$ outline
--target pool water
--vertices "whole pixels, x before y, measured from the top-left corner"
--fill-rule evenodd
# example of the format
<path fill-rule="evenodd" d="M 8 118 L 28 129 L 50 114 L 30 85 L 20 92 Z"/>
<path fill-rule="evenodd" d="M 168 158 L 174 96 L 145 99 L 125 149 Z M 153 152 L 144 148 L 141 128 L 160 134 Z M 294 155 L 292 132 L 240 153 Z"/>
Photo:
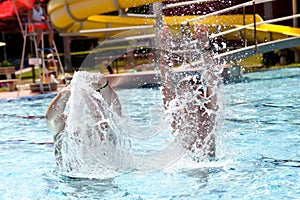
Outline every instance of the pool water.
<path fill-rule="evenodd" d="M 300 68 L 292 68 L 245 74 L 247 81 L 243 83 L 224 85 L 224 122 L 220 134 L 220 143 L 218 147 L 219 160 L 215 161 L 199 163 L 188 162 L 175 164 L 167 168 L 153 171 L 140 173 L 130 172 L 120 174 L 114 178 L 104 180 L 83 178 L 75 179 L 62 176 L 55 171 L 55 160 L 53 152 L 52 135 L 47 129 L 44 115 L 49 103 L 54 95 L 42 95 L 34 97 L 26 97 L 13 100 L 0 100 L 0 178 L 0 199 L 300 199 L 300 94 L 299 90 L 300 76 Z M 121 101 L 126 103 L 125 109 L 138 124 L 150 129 L 153 124 L 149 122 L 151 117 L 162 104 L 160 91 L 155 89 L 135 89 L 118 91 Z"/>

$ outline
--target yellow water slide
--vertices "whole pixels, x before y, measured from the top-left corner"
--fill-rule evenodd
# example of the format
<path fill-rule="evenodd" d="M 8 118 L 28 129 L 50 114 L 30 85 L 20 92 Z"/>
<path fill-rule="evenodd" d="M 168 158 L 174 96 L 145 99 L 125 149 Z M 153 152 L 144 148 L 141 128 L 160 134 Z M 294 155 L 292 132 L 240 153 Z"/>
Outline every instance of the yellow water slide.
<path fill-rule="evenodd" d="M 50 19 L 53 24 L 59 31 L 64 32 L 77 32 L 81 30 L 97 29 L 108 28 L 112 28 L 128 26 L 141 25 L 153 24 L 153 19 L 138 18 L 128 17 L 120 17 L 101 15 L 102 14 L 137 6 L 148 4 L 161 1 L 162 0 L 51 0 L 48 4 L 48 12 Z M 85 36 L 96 36 L 100 38 L 106 35 L 103 33 L 101 34 L 89 34 Z"/>
<path fill-rule="evenodd" d="M 115 28 L 135 26 L 146 25 L 154 25 L 154 19 L 152 18 L 130 17 L 125 15 L 123 16 L 117 16 L 103 15 L 103 14 L 132 7 L 144 5 L 163 1 L 161 0 L 51 0 L 48 4 L 48 13 L 53 24 L 61 33 L 77 33 L 82 30 L 87 30 L 111 28 Z M 246 24 L 252 24 L 254 20 L 252 15 L 246 15 L 245 18 L 241 15 L 219 15 L 215 16 L 210 16 L 191 22 L 190 25 L 194 25 L 196 23 L 201 23 L 210 25 L 211 29 L 210 28 L 211 33 L 217 33 L 217 29 L 222 31 L 227 31 L 233 28 L 237 28 Z M 259 42 L 281 39 L 291 36 L 300 36 L 300 29 L 291 27 L 268 24 L 261 24 L 256 27 L 257 33 L 256 35 Z M 254 41 L 254 27 L 249 27 L 244 30 L 239 30 L 227 34 L 223 36 L 226 39 L 238 40 L 243 39 L 245 34 L 248 41 Z M 164 16 L 163 19 L 166 25 L 177 28 L 187 20 L 193 19 L 198 16 Z M 120 32 L 109 32 L 79 33 L 79 35 L 92 37 L 107 38 Z M 258 15 L 255 16 L 257 23 L 263 22 L 263 19 Z"/>

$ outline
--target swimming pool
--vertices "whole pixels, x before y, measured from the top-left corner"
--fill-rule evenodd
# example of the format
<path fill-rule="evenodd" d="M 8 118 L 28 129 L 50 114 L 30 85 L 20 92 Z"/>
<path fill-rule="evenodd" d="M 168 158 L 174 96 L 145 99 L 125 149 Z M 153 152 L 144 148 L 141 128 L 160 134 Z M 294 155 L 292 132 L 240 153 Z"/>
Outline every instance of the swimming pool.
<path fill-rule="evenodd" d="M 52 135 L 47 129 L 44 116 L 48 104 L 54 96 L 48 95 L 0 101 L 0 178 L 0 199 L 7 199 L 300 199 L 300 95 L 299 91 L 300 75 L 300 68 L 274 70 L 265 72 L 246 74 L 247 82 L 228 85 L 224 86 L 225 100 L 224 126 L 221 132 L 221 144 L 219 148 L 220 160 L 207 163 L 185 163 L 185 167 L 178 168 L 174 166 L 166 169 L 140 173 L 123 173 L 112 179 L 105 180 L 89 179 L 73 179 L 61 176 L 55 173 L 55 161 L 53 153 Z M 151 89 L 118 90 L 121 101 L 126 101 L 127 105 L 126 109 L 136 121 L 143 125 L 147 124 L 150 115 L 159 106 L 161 95 L 159 90 Z"/>

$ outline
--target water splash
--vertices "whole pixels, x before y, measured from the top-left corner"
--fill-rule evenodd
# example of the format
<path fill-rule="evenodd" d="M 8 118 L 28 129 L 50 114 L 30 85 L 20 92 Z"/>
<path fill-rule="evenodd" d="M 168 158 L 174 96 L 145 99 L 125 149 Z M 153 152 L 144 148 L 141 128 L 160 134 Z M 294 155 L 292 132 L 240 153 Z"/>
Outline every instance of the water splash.
<path fill-rule="evenodd" d="M 190 45 L 191 39 L 191 32 L 190 35 L 175 41 L 171 40 L 170 51 L 175 48 L 179 41 L 182 49 L 189 50 L 189 54 L 183 54 L 184 60 L 181 69 L 192 68 L 192 76 L 199 70 L 204 92 L 207 93 L 209 84 L 212 92 L 205 98 L 199 98 L 199 91 L 195 90 L 191 93 L 187 93 L 170 103 L 169 109 L 165 112 L 161 109 L 155 110 L 162 113 L 161 117 L 154 120 L 146 127 L 137 124 L 129 118 L 130 114 L 123 112 L 123 116 L 119 116 L 96 88 L 94 83 L 99 82 L 103 75 L 95 72 L 99 66 L 98 62 L 104 62 L 98 57 L 103 55 L 103 50 L 96 49 L 84 62 L 81 71 L 75 73 L 71 85 L 71 94 L 67 108 L 68 116 L 65 129 L 62 135 L 56 143 L 60 145 L 60 156 L 58 168 L 61 173 L 73 177 L 88 177 L 104 179 L 114 177 L 121 173 L 130 171 L 141 172 L 156 170 L 172 166 L 184 157 L 199 162 L 209 157 L 208 152 L 215 151 L 215 146 L 219 146 L 220 140 L 217 134 L 222 124 L 222 81 L 220 75 L 222 70 L 215 61 L 209 61 L 204 58 L 203 52 L 197 43 Z M 191 72 L 173 73 L 174 83 L 178 83 L 182 79 L 189 76 Z M 217 95 L 215 109 L 208 109 L 205 105 Z M 199 123 L 208 124 L 213 124 L 213 126 L 203 126 L 206 137 L 199 135 Z M 113 55 L 124 54 L 124 49 L 115 53 L 107 49 L 104 54 Z M 209 116 L 206 121 L 201 120 L 201 116 L 194 110 L 204 110 L 201 115 Z M 110 50 L 115 44 L 105 41 L 105 45 L 100 45 L 102 49 L 107 43 Z M 175 119 L 178 128 L 174 131 L 172 125 Z M 188 110 L 185 115 L 178 116 L 182 110 Z M 177 87 L 177 96 L 180 89 L 184 90 L 181 85 Z M 214 82 L 207 81 L 214 76 Z M 191 140 L 194 140 L 191 146 L 187 147 Z M 149 143 L 147 148 L 142 144 Z"/>
<path fill-rule="evenodd" d="M 65 129 L 60 139 L 61 145 L 61 161 L 59 166 L 61 170 L 69 176 L 79 176 L 90 177 L 88 176 L 107 178 L 105 177 L 115 176 L 120 166 L 123 159 L 119 155 L 118 149 L 115 146 L 122 146 L 122 149 L 126 149 L 130 145 L 126 139 L 122 138 L 120 134 L 116 134 L 112 131 L 116 125 L 114 121 L 114 115 L 117 115 L 108 104 L 97 90 L 92 83 L 98 82 L 97 79 L 101 78 L 101 74 L 94 74 L 86 72 L 76 72 L 70 85 L 71 91 L 71 95 L 68 104 L 68 116 Z"/>
<path fill-rule="evenodd" d="M 182 156 L 184 152 L 180 149 L 178 144 L 173 142 L 165 145 L 162 150 L 154 153 L 140 154 L 132 152 L 131 142 L 128 135 L 122 129 L 120 121 L 121 117 L 116 114 L 104 99 L 101 93 L 97 92 L 91 83 L 95 82 L 97 78 L 101 78 L 101 74 L 97 74 L 86 72 L 76 72 L 71 83 L 71 95 L 67 107 L 67 112 L 68 116 L 65 129 L 56 143 L 60 145 L 60 159 L 58 167 L 60 172 L 65 175 L 73 177 L 79 177 L 108 178 L 116 176 L 119 172 L 130 171 L 147 171 L 165 167 Z"/>

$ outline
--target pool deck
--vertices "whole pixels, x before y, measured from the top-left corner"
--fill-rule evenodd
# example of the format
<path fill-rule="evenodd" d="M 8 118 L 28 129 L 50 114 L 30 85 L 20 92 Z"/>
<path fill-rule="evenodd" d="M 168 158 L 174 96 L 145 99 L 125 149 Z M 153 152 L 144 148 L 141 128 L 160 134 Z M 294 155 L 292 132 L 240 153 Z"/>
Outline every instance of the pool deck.
<path fill-rule="evenodd" d="M 0 100 L 7 99 L 12 99 L 24 97 L 28 97 L 32 96 L 41 95 L 42 93 L 38 92 L 32 92 L 29 87 L 27 82 L 23 84 L 22 83 L 18 90 L 10 92 L 9 91 L 1 92 L 0 93 Z M 256 72 L 260 72 L 277 69 L 282 68 L 299 68 L 300 66 L 296 65 L 298 66 L 277 66 L 268 68 L 264 68 L 260 66 L 257 66 L 257 68 L 253 67 L 248 67 L 252 69 L 253 70 L 245 70 L 244 74 L 245 73 Z M 43 93 L 44 94 L 55 94 L 60 90 L 61 90 L 63 86 L 62 85 L 58 85 L 58 87 L 57 91 L 47 92 Z"/>
<path fill-rule="evenodd" d="M 25 79 L 19 86 L 17 90 L 13 91 L 1 91 L 0 94 L 0 100 L 10 99 L 14 99 L 24 97 L 29 97 L 38 95 L 42 94 L 39 92 L 31 92 L 29 84 L 33 83 L 33 80 L 31 79 Z M 26 72 L 31 70 L 31 68 L 27 68 L 23 69 L 23 72 Z M 58 92 L 56 91 L 52 91 L 54 92 L 42 93 L 44 94 L 49 94 L 53 93 L 54 94 Z M 18 75 L 20 74 L 20 71 L 16 71 L 15 74 Z"/>
<path fill-rule="evenodd" d="M 42 94 L 38 92 L 30 92 L 32 91 L 28 89 L 21 89 L 21 90 L 9 92 L 0 92 L 0 99 L 13 99 L 23 97 L 30 96 L 34 96 Z M 51 91 L 53 92 L 43 93 L 46 94 L 54 94 L 58 92 L 56 91 Z"/>

